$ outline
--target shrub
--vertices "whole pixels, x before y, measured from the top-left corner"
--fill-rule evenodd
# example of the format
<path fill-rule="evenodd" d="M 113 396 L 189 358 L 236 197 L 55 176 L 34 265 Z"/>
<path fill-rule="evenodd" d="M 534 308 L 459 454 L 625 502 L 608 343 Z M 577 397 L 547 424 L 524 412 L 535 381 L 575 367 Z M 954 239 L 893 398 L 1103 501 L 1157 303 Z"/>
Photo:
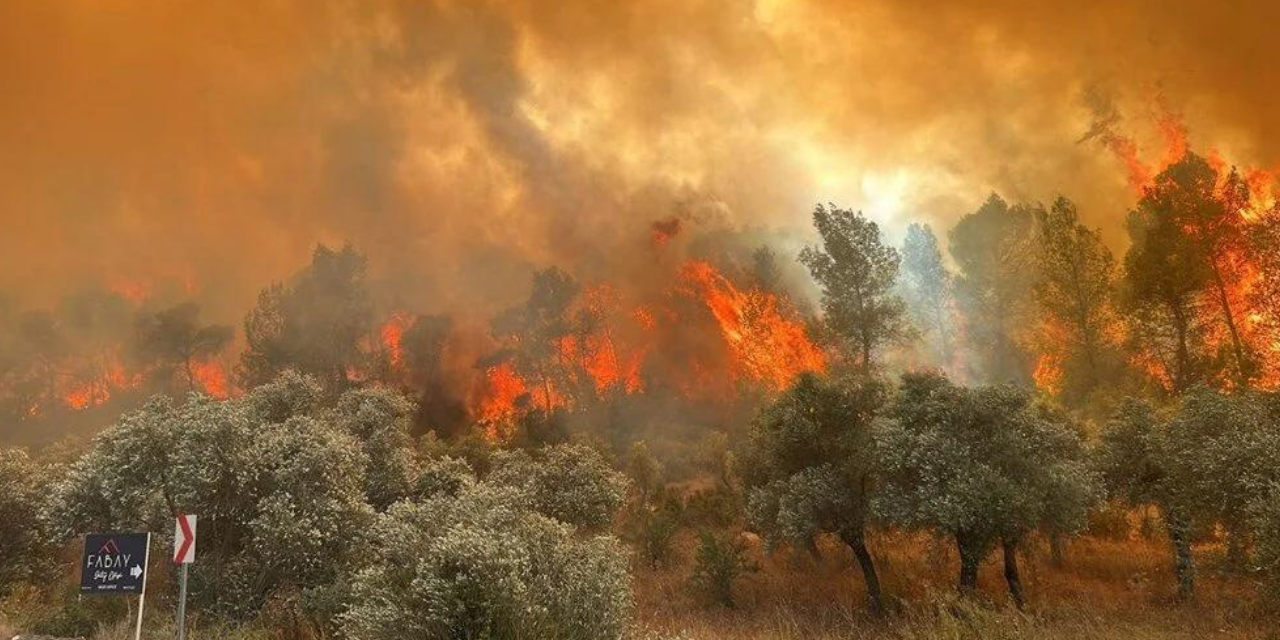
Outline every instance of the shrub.
<path fill-rule="evenodd" d="M 755 566 L 749 563 L 745 556 L 746 546 L 741 537 L 718 535 L 708 530 L 703 530 L 700 534 L 691 581 L 696 590 L 711 604 L 732 608 L 736 606 L 733 596 L 733 584 L 744 572 L 754 570 Z"/>
<path fill-rule="evenodd" d="M 492 484 L 519 488 L 527 497 L 533 509 L 553 519 L 583 528 L 600 528 L 609 524 L 625 501 L 628 482 L 625 476 L 612 469 L 602 455 L 594 449 L 582 445 L 564 444 L 531 451 L 517 450 L 495 452 L 492 462 L 493 468 L 485 480 Z"/>
<path fill-rule="evenodd" d="M 14 586 L 31 580 L 42 570 L 47 569 L 54 554 L 52 546 L 47 543 L 43 523 L 40 518 L 42 505 L 47 488 L 45 471 L 20 449 L 0 449 L 0 596 L 7 595 Z"/>
<path fill-rule="evenodd" d="M 642 558 L 649 567 L 654 568 L 664 566 L 670 562 L 673 556 L 672 544 L 680 524 L 678 518 L 668 510 L 660 510 L 651 513 L 646 512 L 640 524 L 640 543 Z"/>
<path fill-rule="evenodd" d="M 630 612 L 630 586 L 624 551 L 613 538 L 605 536 L 582 539 L 574 536 L 572 528 L 529 509 L 527 498 L 519 489 L 480 484 L 465 487 L 456 497 L 442 496 L 416 503 L 400 502 L 381 517 L 374 531 L 374 561 L 355 578 L 353 605 L 341 618 L 341 628 L 350 640 L 384 640 L 388 638 L 546 638 L 550 640 L 592 640 L 622 637 Z"/>
<path fill-rule="evenodd" d="M 176 510 L 200 515 L 201 531 L 217 533 L 202 537 L 199 562 L 191 571 L 191 597 L 225 614 L 243 618 L 259 608 L 274 591 L 282 589 L 323 590 L 355 560 L 361 536 L 374 513 L 365 499 L 367 458 L 358 439 L 326 419 L 318 406 L 319 388 L 307 379 L 288 374 L 238 400 L 218 401 L 195 395 L 183 405 L 158 396 L 102 433 L 89 453 L 73 464 L 56 489 L 50 516 L 60 536 L 68 537 L 91 530 L 145 528 L 152 531 L 172 532 L 172 515 Z"/>

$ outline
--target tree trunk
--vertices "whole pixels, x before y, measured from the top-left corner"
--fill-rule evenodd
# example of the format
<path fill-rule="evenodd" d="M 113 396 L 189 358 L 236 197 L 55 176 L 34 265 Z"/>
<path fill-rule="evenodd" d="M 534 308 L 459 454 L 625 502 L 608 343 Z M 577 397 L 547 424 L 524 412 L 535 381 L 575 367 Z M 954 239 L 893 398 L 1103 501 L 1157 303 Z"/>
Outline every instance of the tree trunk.
<path fill-rule="evenodd" d="M 1246 388 L 1248 384 L 1249 374 L 1243 346 L 1230 304 L 1225 285 L 1216 261 L 1211 262 L 1214 282 L 1217 291 L 1225 322 L 1228 328 L 1232 343 L 1232 347 L 1236 365 L 1237 383 L 1240 388 Z"/>
<path fill-rule="evenodd" d="M 1060 533 L 1051 533 L 1050 538 L 1051 564 L 1055 567 L 1062 567 L 1065 563 L 1066 541 L 1066 536 Z"/>
<path fill-rule="evenodd" d="M 1190 524 L 1186 519 L 1175 513 L 1166 512 L 1169 532 L 1174 548 L 1174 568 L 1178 583 L 1178 595 L 1180 599 L 1187 599 L 1194 593 L 1194 561 L 1191 549 L 1191 529 Z"/>
<path fill-rule="evenodd" d="M 1008 586 L 1010 595 L 1016 607 L 1020 610 L 1024 610 L 1024 594 L 1017 562 L 1017 540 L 1004 539 L 1003 544 L 1003 553 L 1004 573 Z"/>
<path fill-rule="evenodd" d="M 1226 535 L 1226 558 L 1228 566 L 1234 570 L 1244 569 L 1248 563 L 1248 551 L 1249 545 L 1245 535 L 1237 528 L 1232 528 L 1227 530 Z"/>
<path fill-rule="evenodd" d="M 962 595 L 969 595 L 975 592 L 977 587 L 977 577 L 979 566 L 981 562 L 981 553 L 970 544 L 968 544 L 965 536 L 957 533 L 956 540 L 960 563 L 959 590 Z"/>
<path fill-rule="evenodd" d="M 866 547 L 864 539 L 859 535 L 846 537 L 846 543 L 853 551 L 861 569 L 867 590 L 870 607 L 874 613 L 881 614 L 884 610 L 882 592 L 873 560 Z"/>

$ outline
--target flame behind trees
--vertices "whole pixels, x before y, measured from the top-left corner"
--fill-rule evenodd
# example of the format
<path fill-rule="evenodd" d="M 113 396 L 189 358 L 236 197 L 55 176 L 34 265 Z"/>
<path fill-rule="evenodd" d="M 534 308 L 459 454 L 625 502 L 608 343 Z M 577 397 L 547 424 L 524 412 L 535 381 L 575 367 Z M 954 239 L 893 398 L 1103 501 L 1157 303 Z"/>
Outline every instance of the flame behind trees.
<path fill-rule="evenodd" d="M 1124 364 L 1119 344 L 1120 332 L 1113 294 L 1116 281 L 1115 259 L 1101 240 L 1100 233 L 1083 225 L 1072 202 L 1060 196 L 1049 210 L 1036 210 L 1038 278 L 1034 290 L 1040 310 L 1043 336 L 1038 345 L 1041 355 L 1035 378 L 1038 386 L 1052 385 L 1067 400 L 1075 404 L 1085 400 L 1090 394 L 1115 377 Z"/>

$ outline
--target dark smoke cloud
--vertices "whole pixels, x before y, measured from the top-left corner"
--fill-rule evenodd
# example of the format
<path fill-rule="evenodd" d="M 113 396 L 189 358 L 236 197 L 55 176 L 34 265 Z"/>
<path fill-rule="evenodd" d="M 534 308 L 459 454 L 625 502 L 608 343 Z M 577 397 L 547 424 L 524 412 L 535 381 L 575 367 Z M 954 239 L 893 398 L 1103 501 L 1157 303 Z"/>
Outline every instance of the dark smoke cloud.
<path fill-rule="evenodd" d="M 694 231 L 732 230 L 753 241 L 773 239 L 784 258 L 803 244 L 812 204 L 828 201 L 867 210 L 896 235 L 914 217 L 946 225 L 996 190 L 1011 198 L 1045 200 L 1065 192 L 1119 246 L 1119 219 L 1132 202 L 1122 166 L 1096 143 L 1077 143 L 1097 118 L 1085 96 L 1106 94 L 1146 155 L 1160 156 L 1156 103 L 1163 102 L 1182 115 L 1198 148 L 1216 147 L 1232 160 L 1262 167 L 1279 163 L 1280 73 L 1272 63 L 1277 3 L 1133 1 L 1044 8 L 1010 0 L 951 2 L 827 2 L 654 0 L 646 3 L 280 0 L 261 2 L 72 0 L 0 3 L 0 264 L 0 288 L 38 306 L 85 286 L 131 282 L 194 296 L 222 321 L 236 321 L 260 287 L 299 268 L 315 243 L 349 240 L 365 251 L 392 305 L 483 316 L 521 296 L 531 267 L 557 263 L 584 279 L 637 280 L 656 278 L 649 225 L 677 216 Z"/>

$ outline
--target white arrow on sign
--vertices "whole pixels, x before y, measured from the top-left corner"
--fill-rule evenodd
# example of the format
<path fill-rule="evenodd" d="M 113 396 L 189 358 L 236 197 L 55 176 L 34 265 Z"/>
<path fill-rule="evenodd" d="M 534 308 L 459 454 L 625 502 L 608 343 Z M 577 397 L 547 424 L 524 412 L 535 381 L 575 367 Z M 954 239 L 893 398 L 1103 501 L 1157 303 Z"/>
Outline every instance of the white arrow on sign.
<path fill-rule="evenodd" d="M 139 565 L 135 565 L 130 569 L 130 573 L 132 577 L 136 579 L 138 577 L 143 573 L 142 569 Z"/>
<path fill-rule="evenodd" d="M 196 541 L 196 515 L 180 514 L 176 517 L 174 543 L 174 555 L 173 560 L 175 564 L 188 564 L 194 561 Z"/>

